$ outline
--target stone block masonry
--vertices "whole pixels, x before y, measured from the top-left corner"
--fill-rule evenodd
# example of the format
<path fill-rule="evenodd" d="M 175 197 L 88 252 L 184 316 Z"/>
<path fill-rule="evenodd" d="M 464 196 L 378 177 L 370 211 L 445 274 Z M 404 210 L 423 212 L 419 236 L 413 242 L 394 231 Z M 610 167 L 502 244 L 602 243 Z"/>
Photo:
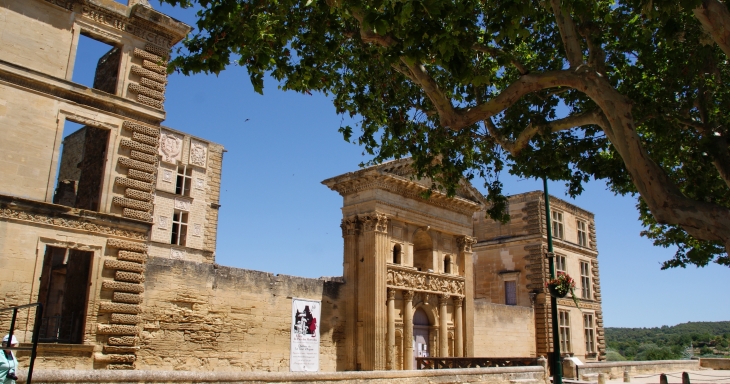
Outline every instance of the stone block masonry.
<path fill-rule="evenodd" d="M 137 369 L 206 371 L 206 373 L 231 371 L 258 371 L 289 372 L 291 312 L 291 297 L 322 300 L 321 317 L 319 324 L 321 337 L 320 356 L 320 370 L 325 371 L 342 370 L 344 328 L 345 322 L 341 294 L 342 279 L 312 279 L 286 276 L 189 261 L 149 257 L 146 266 L 146 277 L 139 347 L 135 364 Z"/>

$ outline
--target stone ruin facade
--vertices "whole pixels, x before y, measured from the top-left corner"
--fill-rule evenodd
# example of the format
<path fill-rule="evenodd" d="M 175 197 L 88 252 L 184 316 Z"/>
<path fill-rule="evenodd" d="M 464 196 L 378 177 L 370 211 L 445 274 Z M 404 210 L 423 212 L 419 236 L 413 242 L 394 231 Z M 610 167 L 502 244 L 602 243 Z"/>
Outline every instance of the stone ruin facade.
<path fill-rule="evenodd" d="M 225 267 L 215 264 L 215 253 L 223 146 L 162 125 L 165 118 L 166 63 L 171 49 L 191 28 L 153 9 L 147 1 L 131 0 L 127 5 L 111 0 L 0 0 L 0 154 L 0 269 L 5 277 L 0 282 L 0 306 L 5 307 L 40 302 L 44 304 L 37 367 L 43 369 L 130 369 L 215 371 L 288 371 L 291 297 L 322 300 L 320 366 L 322 371 L 413 369 L 415 356 L 533 357 L 547 354 L 552 346 L 549 300 L 543 285 L 547 277 L 545 223 L 541 194 L 534 192 L 511 197 L 509 207 L 513 220 L 504 226 L 485 218 L 483 196 L 466 182 L 453 199 L 435 191 L 427 201 L 420 196 L 431 184 L 411 177 L 409 160 L 395 161 L 328 179 L 322 183 L 343 196 L 343 277 L 310 279 Z M 559 300 L 561 340 L 569 352 L 585 360 L 602 360 L 605 352 L 593 214 L 558 199 L 552 199 L 563 232 L 555 242 L 561 268 L 578 279 L 582 298 L 579 309 L 569 300 Z M 72 81 L 80 35 L 108 44 L 110 49 L 98 59 L 92 82 L 86 86 Z M 21 342 L 30 342 L 34 313 L 20 313 L 17 332 Z M 0 324 L 7 324 L 7 312 L 2 312 Z"/>

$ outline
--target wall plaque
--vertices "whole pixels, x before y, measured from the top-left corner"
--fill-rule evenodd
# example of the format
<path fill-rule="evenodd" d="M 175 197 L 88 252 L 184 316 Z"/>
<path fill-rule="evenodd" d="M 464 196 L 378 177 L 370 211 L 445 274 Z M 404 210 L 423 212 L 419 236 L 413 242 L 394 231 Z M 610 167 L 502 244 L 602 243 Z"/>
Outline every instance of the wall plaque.
<path fill-rule="evenodd" d="M 158 152 L 163 162 L 171 163 L 175 164 L 181 160 L 181 157 L 183 145 L 183 137 L 178 134 L 163 130 L 160 131 L 159 147 Z"/>

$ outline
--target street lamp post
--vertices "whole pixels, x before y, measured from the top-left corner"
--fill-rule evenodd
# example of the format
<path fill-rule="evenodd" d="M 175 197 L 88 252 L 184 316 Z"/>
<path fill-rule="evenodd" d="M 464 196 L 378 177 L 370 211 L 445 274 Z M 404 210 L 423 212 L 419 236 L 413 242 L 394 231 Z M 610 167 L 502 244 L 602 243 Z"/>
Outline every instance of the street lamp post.
<path fill-rule="evenodd" d="M 550 295 L 553 343 L 553 384 L 562 384 L 562 361 L 560 351 L 560 347 L 558 323 L 557 301 L 555 296 Z M 547 256 L 549 260 L 550 279 L 555 279 L 556 275 L 555 266 L 555 257 L 553 249 L 551 218 L 547 179 L 544 176 L 543 178 L 545 209 L 547 228 L 547 235 L 548 249 Z"/>

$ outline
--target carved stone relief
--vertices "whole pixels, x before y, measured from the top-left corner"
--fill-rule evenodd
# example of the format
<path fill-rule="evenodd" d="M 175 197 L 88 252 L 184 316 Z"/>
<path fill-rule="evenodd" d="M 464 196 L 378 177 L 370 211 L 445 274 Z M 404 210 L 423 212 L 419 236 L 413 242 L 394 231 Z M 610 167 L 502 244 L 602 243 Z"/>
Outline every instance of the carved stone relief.
<path fill-rule="evenodd" d="M 159 216 L 158 228 L 163 229 L 168 229 L 169 219 L 168 217 L 164 216 Z"/>
<path fill-rule="evenodd" d="M 202 236 L 202 225 L 200 224 L 194 224 L 193 227 L 193 231 L 192 235 L 198 237 Z"/>
<path fill-rule="evenodd" d="M 183 143 L 183 136 L 167 131 L 162 130 L 160 134 L 159 154 L 164 162 L 176 164 L 181 158 Z"/>
<path fill-rule="evenodd" d="M 177 259 L 181 260 L 185 259 L 186 252 L 182 249 L 177 249 L 171 248 L 171 252 L 170 257 L 173 259 Z"/>
<path fill-rule="evenodd" d="M 205 182 L 203 178 L 196 178 L 195 181 L 195 188 L 199 190 L 204 190 Z"/>
<path fill-rule="evenodd" d="M 468 236 L 461 236 L 457 238 L 457 243 L 460 250 L 464 252 L 472 252 L 472 246 L 477 242 L 476 238 Z"/>
<path fill-rule="evenodd" d="M 179 198 L 175 198 L 174 203 L 174 208 L 179 210 L 188 211 L 190 210 L 191 201 L 186 199 Z"/>
<path fill-rule="evenodd" d="M 207 163 L 207 155 L 208 147 L 206 143 L 191 139 L 189 158 L 188 162 L 193 165 L 205 168 Z"/>
<path fill-rule="evenodd" d="M 412 289 L 418 291 L 426 291 L 437 292 L 460 295 L 464 295 L 464 282 L 462 278 L 447 277 L 428 273 L 388 267 L 387 274 L 387 285 L 405 289 Z"/>
<path fill-rule="evenodd" d="M 165 182 L 172 182 L 172 171 L 170 170 L 164 169 L 166 170 L 163 170 L 162 180 Z"/>

